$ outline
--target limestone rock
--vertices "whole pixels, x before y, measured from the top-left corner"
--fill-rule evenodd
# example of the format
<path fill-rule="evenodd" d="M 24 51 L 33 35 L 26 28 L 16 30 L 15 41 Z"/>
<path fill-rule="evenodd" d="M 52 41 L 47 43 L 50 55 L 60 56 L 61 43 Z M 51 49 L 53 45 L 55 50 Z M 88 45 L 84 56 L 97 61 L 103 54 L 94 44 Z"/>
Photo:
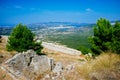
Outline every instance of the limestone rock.
<path fill-rule="evenodd" d="M 5 69 L 10 71 L 9 72 L 13 74 L 17 77 L 25 80 L 32 80 L 40 74 L 42 74 L 47 71 L 51 70 L 53 62 L 53 59 L 48 58 L 47 56 L 43 55 L 40 56 L 36 54 L 33 50 L 29 50 L 26 52 L 16 54 L 13 58 L 10 59 L 5 63 L 4 68 L 7 68 Z"/>
<path fill-rule="evenodd" d="M 62 73 L 63 69 L 62 63 L 61 62 L 57 62 L 55 65 L 54 70 L 53 68 L 53 73 L 56 73 L 58 77 L 61 73 Z"/>

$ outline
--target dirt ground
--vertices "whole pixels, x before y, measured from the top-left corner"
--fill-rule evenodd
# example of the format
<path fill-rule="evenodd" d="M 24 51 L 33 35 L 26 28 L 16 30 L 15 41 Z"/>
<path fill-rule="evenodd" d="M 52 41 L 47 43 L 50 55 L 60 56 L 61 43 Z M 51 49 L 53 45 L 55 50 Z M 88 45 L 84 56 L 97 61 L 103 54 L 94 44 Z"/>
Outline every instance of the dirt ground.
<path fill-rule="evenodd" d="M 73 55 L 65 54 L 60 52 L 54 51 L 47 49 L 44 48 L 42 51 L 49 57 L 54 59 L 54 61 L 58 62 L 62 62 L 62 63 L 65 67 L 66 65 L 80 62 L 80 60 L 79 62 L 80 56 L 78 55 Z"/>

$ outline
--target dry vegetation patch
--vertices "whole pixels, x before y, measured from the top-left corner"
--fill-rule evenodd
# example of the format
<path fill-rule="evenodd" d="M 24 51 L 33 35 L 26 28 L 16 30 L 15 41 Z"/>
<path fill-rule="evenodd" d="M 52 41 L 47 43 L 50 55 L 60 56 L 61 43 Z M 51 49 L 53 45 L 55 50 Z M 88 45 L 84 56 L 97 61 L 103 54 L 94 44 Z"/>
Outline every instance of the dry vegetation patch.
<path fill-rule="evenodd" d="M 0 44 L 0 66 L 1 68 L 1 64 L 13 56 L 12 54 L 13 54 L 17 53 L 15 51 L 11 52 L 8 52 L 6 48 L 7 41 L 7 37 L 6 36 L 2 36 L 2 38 Z M 6 73 L 8 72 L 6 72 L 0 68 L 0 80 L 13 80 L 9 74 Z"/>
<path fill-rule="evenodd" d="M 104 53 L 102 54 L 96 58 L 96 59 L 86 63 L 87 64 L 81 65 L 83 66 L 79 65 L 78 67 L 79 75 L 81 75 L 87 80 L 119 80 L 120 78 L 120 55 L 119 55 L 112 53 Z"/>
<path fill-rule="evenodd" d="M 0 80 L 13 80 L 13 78 L 6 72 L 0 68 Z"/>
<path fill-rule="evenodd" d="M 69 64 L 78 63 L 79 63 L 80 56 L 78 55 L 71 55 L 59 52 L 47 49 L 44 48 L 42 52 L 46 53 L 47 56 L 53 58 L 55 60 L 53 61 L 59 62 L 63 62 L 61 63 L 65 66 Z"/>
<path fill-rule="evenodd" d="M 0 63 L 1 63 L 12 57 L 12 56 L 16 54 L 16 52 L 15 51 L 9 52 L 8 52 L 6 48 L 7 40 L 8 39 L 7 36 L 2 36 L 2 40 L 0 44 Z"/>

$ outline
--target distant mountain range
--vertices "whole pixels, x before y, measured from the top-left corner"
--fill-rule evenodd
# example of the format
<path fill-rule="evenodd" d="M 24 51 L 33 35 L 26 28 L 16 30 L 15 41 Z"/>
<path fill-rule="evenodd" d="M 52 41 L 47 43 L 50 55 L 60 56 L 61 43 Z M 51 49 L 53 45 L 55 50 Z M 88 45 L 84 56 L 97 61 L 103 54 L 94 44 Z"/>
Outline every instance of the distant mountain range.
<path fill-rule="evenodd" d="M 35 26 L 39 27 L 37 26 L 42 27 L 56 27 L 60 26 L 64 27 L 65 26 L 70 26 L 79 27 L 83 26 L 81 27 L 86 26 L 91 26 L 96 24 L 85 23 L 81 23 L 67 22 L 46 22 L 44 23 L 40 23 L 32 24 L 28 24 L 29 27 L 34 27 L 32 26 L 36 27 Z"/>

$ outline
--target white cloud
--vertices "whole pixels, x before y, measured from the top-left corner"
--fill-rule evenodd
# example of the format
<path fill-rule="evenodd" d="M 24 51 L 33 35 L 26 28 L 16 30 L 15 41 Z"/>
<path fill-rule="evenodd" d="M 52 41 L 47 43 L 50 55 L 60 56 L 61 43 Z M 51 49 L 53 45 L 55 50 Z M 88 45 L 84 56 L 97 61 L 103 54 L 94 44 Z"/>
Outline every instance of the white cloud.
<path fill-rule="evenodd" d="M 94 11 L 92 9 L 88 8 L 87 7 L 86 11 L 89 12 Z"/>

